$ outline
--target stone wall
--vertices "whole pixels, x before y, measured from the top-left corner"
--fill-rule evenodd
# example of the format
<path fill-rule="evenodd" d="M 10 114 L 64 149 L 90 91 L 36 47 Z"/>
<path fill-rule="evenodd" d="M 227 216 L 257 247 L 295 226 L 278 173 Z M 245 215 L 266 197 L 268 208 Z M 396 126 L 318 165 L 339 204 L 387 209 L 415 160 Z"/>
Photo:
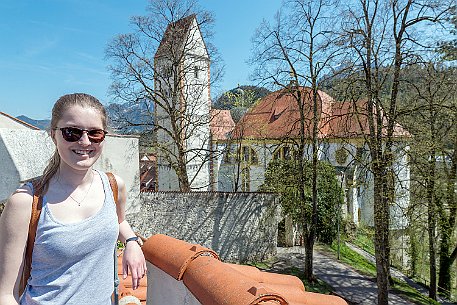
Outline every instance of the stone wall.
<path fill-rule="evenodd" d="M 146 237 L 159 233 L 164 234 L 193 243 L 200 244 L 217 252 L 224 261 L 240 262 L 261 260 L 276 254 L 278 224 L 280 220 L 280 209 L 274 194 L 256 193 L 224 193 L 216 192 L 212 193 L 202 192 L 183 193 L 175 192 L 160 192 L 158 193 L 144 193 L 140 194 L 141 211 L 137 213 L 129 213 L 128 219 L 134 230 Z"/>

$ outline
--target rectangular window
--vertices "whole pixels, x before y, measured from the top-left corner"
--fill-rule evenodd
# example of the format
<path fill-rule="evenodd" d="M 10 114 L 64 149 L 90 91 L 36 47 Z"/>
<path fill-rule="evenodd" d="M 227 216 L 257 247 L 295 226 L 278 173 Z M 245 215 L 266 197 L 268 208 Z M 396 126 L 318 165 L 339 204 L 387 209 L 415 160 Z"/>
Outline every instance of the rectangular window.
<path fill-rule="evenodd" d="M 290 152 L 290 148 L 288 146 L 284 146 L 283 148 L 283 152 L 284 160 L 290 160 L 291 158 Z"/>
<path fill-rule="evenodd" d="M 194 76 L 197 80 L 199 77 L 199 70 L 198 66 L 194 66 Z"/>
<path fill-rule="evenodd" d="M 244 162 L 248 162 L 250 161 L 249 158 L 249 147 L 243 146 L 242 149 L 243 158 Z"/>

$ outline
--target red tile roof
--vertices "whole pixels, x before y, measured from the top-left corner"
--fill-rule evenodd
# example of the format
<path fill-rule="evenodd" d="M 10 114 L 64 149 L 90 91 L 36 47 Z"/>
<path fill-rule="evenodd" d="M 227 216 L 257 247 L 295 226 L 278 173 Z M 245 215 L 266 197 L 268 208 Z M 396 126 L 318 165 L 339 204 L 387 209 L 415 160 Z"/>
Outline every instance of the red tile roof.
<path fill-rule="evenodd" d="M 149 238 L 144 244 L 143 249 L 145 256 L 148 261 L 164 271 L 177 280 L 182 280 L 184 284 L 202 305 L 265 305 L 269 304 L 294 305 L 343 305 L 347 303 L 339 297 L 306 292 L 302 281 L 293 276 L 276 274 L 259 271 L 256 267 L 244 266 L 221 262 L 215 252 L 199 245 L 195 245 L 164 235 L 158 234 Z"/>
<path fill-rule="evenodd" d="M 299 90 L 292 90 L 285 89 L 274 92 L 263 98 L 258 104 L 248 111 L 236 126 L 233 135 L 236 138 L 257 139 L 275 139 L 294 138 L 299 136 L 300 130 L 300 115 L 298 99 L 299 95 L 304 107 L 305 122 L 305 134 L 309 139 L 312 134 L 312 124 L 313 112 L 312 101 L 313 93 L 310 87 L 300 87 Z M 338 138 L 361 137 L 369 133 L 368 122 L 368 110 L 366 101 L 350 102 L 340 102 L 336 101 L 325 92 L 318 90 L 318 107 L 317 111 L 319 116 L 318 129 L 320 138 Z M 394 130 L 394 137 L 409 136 L 409 133 L 398 124 L 396 124 Z M 383 132 L 386 133 L 386 126 L 383 126 Z"/>
<path fill-rule="evenodd" d="M 173 22 L 168 24 L 158 48 L 155 55 L 155 58 L 162 57 L 167 57 L 172 60 L 181 58 L 181 55 L 184 50 L 184 48 L 188 48 L 193 46 L 187 46 L 188 43 L 193 43 L 192 41 L 188 41 L 188 36 L 191 29 L 192 22 L 196 19 L 196 14 L 192 14 Z M 203 43 L 207 55 L 206 45 Z"/>
<path fill-rule="evenodd" d="M 175 22 L 169 23 L 165 31 L 156 53 L 155 58 L 172 54 L 181 54 L 177 53 L 183 46 L 184 40 L 188 34 L 192 22 L 195 17 L 195 13 L 191 15 L 183 18 Z"/>
<path fill-rule="evenodd" d="M 210 128 L 213 140 L 226 140 L 228 133 L 232 131 L 235 127 L 235 123 L 232 118 L 230 110 L 211 109 L 211 117 Z"/>

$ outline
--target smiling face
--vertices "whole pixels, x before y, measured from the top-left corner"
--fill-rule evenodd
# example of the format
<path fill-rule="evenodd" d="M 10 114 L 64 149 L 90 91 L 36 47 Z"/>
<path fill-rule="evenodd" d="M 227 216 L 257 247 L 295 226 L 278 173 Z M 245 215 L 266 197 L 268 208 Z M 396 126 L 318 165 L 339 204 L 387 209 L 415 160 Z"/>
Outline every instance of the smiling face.
<path fill-rule="evenodd" d="M 86 132 L 84 132 L 82 136 L 78 141 L 72 142 L 68 142 L 63 138 L 61 130 L 57 129 L 51 131 L 51 135 L 59 153 L 61 160 L 60 165 L 61 169 L 65 168 L 76 170 L 88 170 L 96 161 L 99 157 L 103 149 L 104 141 L 100 143 L 91 143 Z M 56 128 L 71 127 L 75 127 L 86 130 L 99 129 L 104 129 L 104 126 L 101 113 L 96 109 L 92 107 L 85 107 L 78 105 L 73 105 L 64 111 L 57 123 Z"/>

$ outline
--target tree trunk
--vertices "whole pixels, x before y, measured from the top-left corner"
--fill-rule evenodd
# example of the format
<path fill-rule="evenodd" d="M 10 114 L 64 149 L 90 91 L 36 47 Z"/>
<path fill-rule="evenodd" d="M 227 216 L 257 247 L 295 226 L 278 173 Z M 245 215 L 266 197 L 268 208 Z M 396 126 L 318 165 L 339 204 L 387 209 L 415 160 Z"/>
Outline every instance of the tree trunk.
<path fill-rule="evenodd" d="M 438 287 L 438 291 L 444 294 L 448 297 L 450 297 L 451 285 L 451 267 L 453 263 L 451 252 L 451 242 L 453 230 L 455 226 L 457 209 L 457 204 L 455 201 L 455 189 L 457 170 L 457 137 L 454 137 L 454 145 L 453 149 L 454 151 L 451 160 L 451 164 L 447 180 L 447 204 L 449 208 L 449 214 L 443 211 L 440 216 L 441 218 L 440 222 L 441 230 L 440 254 L 440 257 Z"/>
<path fill-rule="evenodd" d="M 379 166 L 375 164 L 373 169 L 374 183 L 374 215 L 375 237 L 375 252 L 377 276 L 378 296 L 378 305 L 388 305 L 389 273 L 389 225 L 388 227 L 389 210 L 388 201 L 383 190 L 383 172 Z"/>
<path fill-rule="evenodd" d="M 437 286 L 436 275 L 436 243 L 435 239 L 436 223 L 436 217 L 434 191 L 435 159 L 435 155 L 433 152 L 430 157 L 429 166 L 429 176 L 427 179 L 427 190 L 428 212 L 428 227 L 429 249 L 430 278 L 429 297 L 436 301 Z"/>
<path fill-rule="evenodd" d="M 451 284 L 451 269 L 452 263 L 450 257 L 450 239 L 452 232 L 448 226 L 445 228 L 442 227 L 441 232 L 440 250 L 439 255 L 440 256 L 439 261 L 439 268 L 438 291 L 450 298 Z"/>
<path fill-rule="evenodd" d="M 178 156 L 176 172 L 176 174 L 178 178 L 179 188 L 181 192 L 189 192 L 191 191 L 191 187 L 187 173 L 186 161 L 185 160 L 184 154 L 180 153 Z"/>
<path fill-rule="evenodd" d="M 308 281 L 312 282 L 316 279 L 314 279 L 313 270 L 313 252 L 314 240 L 314 236 L 311 236 L 311 234 L 305 234 L 305 268 L 304 273 L 305 277 Z"/>

